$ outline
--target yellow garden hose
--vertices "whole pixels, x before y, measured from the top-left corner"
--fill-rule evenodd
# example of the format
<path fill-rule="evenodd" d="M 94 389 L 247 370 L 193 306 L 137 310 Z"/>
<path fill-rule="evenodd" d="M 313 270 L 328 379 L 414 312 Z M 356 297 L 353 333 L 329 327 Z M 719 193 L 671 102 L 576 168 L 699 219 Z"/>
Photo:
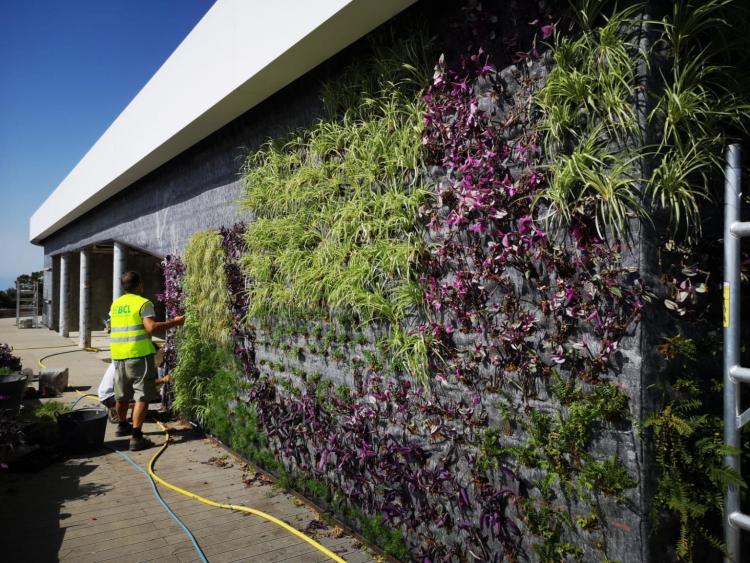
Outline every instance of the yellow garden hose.
<path fill-rule="evenodd" d="M 38 349 L 55 349 L 60 348 L 77 347 L 77 344 L 67 344 L 69 345 L 49 346 L 30 347 L 24 348 L 13 348 L 13 351 L 40 350 Z"/>
<path fill-rule="evenodd" d="M 46 355 L 38 360 L 38 364 L 41 368 L 45 369 L 47 366 L 42 362 L 50 357 L 72 353 L 81 351 L 90 352 L 94 353 L 109 350 L 107 349 L 102 349 L 91 347 L 85 348 L 79 348 L 75 350 L 64 351 Z M 58 348 L 61 348 L 73 346 L 78 346 L 74 345 L 67 346 L 47 347 L 31 348 L 27 348 L 28 350 L 33 349 Z"/>
<path fill-rule="evenodd" d="M 255 515 L 279 526 L 303 540 L 325 555 L 338 563 L 346 563 L 344 559 L 316 541 L 285 522 L 271 515 L 253 508 L 239 505 L 219 503 L 203 497 L 197 494 L 173 485 L 160 477 L 155 473 L 154 466 L 158 458 L 167 448 L 171 439 L 168 428 L 159 422 L 156 423 L 165 434 L 165 440 L 157 452 L 153 455 L 148 464 L 147 470 L 149 475 L 154 481 L 171 490 L 187 497 L 211 506 Z M 98 395 L 85 394 L 76 389 L 80 399 L 91 398 L 99 402 Z"/>
<path fill-rule="evenodd" d="M 211 500 L 171 484 L 157 475 L 154 470 L 154 464 L 159 457 L 166 449 L 171 439 L 168 429 L 159 422 L 156 422 L 165 434 L 165 441 L 149 462 L 148 467 L 148 473 L 155 481 L 171 490 L 210 506 L 252 514 L 260 517 L 281 527 L 303 540 L 322 553 L 338 563 L 345 563 L 345 560 L 330 550 L 283 521 L 273 516 L 261 511 L 246 506 L 220 503 Z"/>

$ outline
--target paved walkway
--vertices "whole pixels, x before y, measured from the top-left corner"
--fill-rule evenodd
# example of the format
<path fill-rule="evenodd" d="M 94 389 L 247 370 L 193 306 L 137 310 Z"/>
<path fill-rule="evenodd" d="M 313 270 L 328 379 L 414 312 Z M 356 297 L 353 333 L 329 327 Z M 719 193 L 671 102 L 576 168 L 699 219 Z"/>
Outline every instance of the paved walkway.
<path fill-rule="evenodd" d="M 104 449 L 94 454 L 67 458 L 35 473 L 0 473 L 0 558 L 4 562 L 44 563 L 56 561 L 87 562 L 198 561 L 197 556 L 186 536 L 155 500 L 146 478 L 117 454 Z M 250 506 L 274 515 L 303 530 L 320 517 L 317 513 L 291 495 L 277 490 L 241 461 L 192 431 L 178 428 L 173 442 L 157 463 L 156 472 L 168 481 L 213 500 Z M 329 559 L 292 534 L 257 517 L 211 507 L 161 488 L 163 497 L 194 534 L 211 563 L 228 562 L 311 562 Z M 37 361 L 51 353 L 74 351 L 47 358 L 44 362 L 48 367 L 69 367 L 71 389 L 56 400 L 68 402 L 79 398 L 74 389 L 94 393 L 109 360 L 108 352 L 93 353 L 58 347 L 76 343 L 75 333 L 68 340 L 47 329 L 16 329 L 12 319 L 0 319 L 0 341 L 12 344 L 25 366 L 38 370 Z M 373 561 L 373 557 L 356 540 L 343 534 L 339 528 L 330 528 L 310 533 L 321 543 L 351 562 Z M 109 424 L 105 441 L 113 448 L 127 449 L 127 439 L 114 437 L 114 425 Z M 143 432 L 161 444 L 162 434 L 154 423 L 147 422 Z M 131 454 L 135 461 L 145 467 L 154 450 Z M 106 333 L 94 333 L 92 341 L 94 347 L 108 347 Z"/>

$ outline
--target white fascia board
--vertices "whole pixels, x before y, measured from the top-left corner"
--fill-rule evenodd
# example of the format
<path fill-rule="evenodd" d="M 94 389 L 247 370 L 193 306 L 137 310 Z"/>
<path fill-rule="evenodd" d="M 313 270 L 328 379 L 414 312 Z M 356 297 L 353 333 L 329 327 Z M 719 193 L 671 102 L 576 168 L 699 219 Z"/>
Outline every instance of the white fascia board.
<path fill-rule="evenodd" d="M 162 66 L 30 219 L 30 240 L 36 244 L 234 119 L 409 6 L 417 0 L 218 0 Z"/>

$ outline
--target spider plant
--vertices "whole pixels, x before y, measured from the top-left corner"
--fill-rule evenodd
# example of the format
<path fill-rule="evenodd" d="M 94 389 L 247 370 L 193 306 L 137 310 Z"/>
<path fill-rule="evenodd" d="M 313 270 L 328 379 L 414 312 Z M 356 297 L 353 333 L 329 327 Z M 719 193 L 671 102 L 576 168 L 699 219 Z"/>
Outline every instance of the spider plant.
<path fill-rule="evenodd" d="M 619 236 L 624 234 L 633 216 L 648 221 L 654 209 L 662 209 L 671 220 L 672 230 L 690 234 L 700 233 L 699 200 L 710 197 L 713 178 L 720 174 L 726 137 L 738 133 L 747 134 L 750 121 L 750 101 L 735 66 L 727 63 L 739 52 L 727 12 L 738 5 L 734 0 L 686 1 L 673 3 L 672 12 L 659 21 L 644 21 L 641 3 L 604 16 L 604 1 L 594 0 L 582 2 L 575 13 L 580 35 L 574 38 L 557 35 L 553 49 L 554 67 L 537 97 L 549 166 L 549 190 L 543 199 L 550 218 L 565 222 L 575 213 L 594 214 L 600 234 L 609 229 Z M 651 108 L 644 123 L 638 122 L 638 83 L 643 81 L 644 68 L 653 77 Z M 646 51 L 639 44 L 640 31 L 646 25 L 657 32 L 657 41 Z M 653 142 L 645 143 L 644 127 L 650 131 Z"/>
<path fill-rule="evenodd" d="M 186 268 L 184 287 L 187 303 L 186 309 L 198 322 L 200 336 L 209 341 L 227 343 L 229 338 L 230 319 L 224 271 L 224 252 L 222 248 L 220 235 L 214 231 L 204 231 L 194 235 L 189 242 L 185 252 L 184 261 Z"/>
<path fill-rule="evenodd" d="M 425 248 L 418 226 L 418 212 L 429 193 L 422 184 L 423 168 L 421 142 L 424 106 L 420 96 L 428 77 L 425 38 L 418 33 L 389 47 L 378 44 L 367 64 L 349 67 L 340 79 L 323 87 L 324 106 L 329 114 L 307 130 L 293 134 L 284 141 L 271 140 L 249 157 L 245 169 L 245 185 L 239 205 L 255 214 L 258 219 L 247 227 L 246 238 L 247 251 L 242 260 L 243 272 L 250 281 L 248 318 L 266 325 L 279 319 L 353 318 L 358 323 L 380 323 L 398 329 L 409 315 L 417 313 L 421 303 L 414 268 Z M 412 362 L 407 364 L 411 371 L 421 370 Z"/>

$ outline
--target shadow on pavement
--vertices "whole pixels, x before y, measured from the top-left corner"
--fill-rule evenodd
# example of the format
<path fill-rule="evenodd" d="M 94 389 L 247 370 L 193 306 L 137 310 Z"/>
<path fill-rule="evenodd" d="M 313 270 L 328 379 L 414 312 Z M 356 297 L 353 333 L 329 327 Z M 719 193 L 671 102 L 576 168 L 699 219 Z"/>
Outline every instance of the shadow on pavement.
<path fill-rule="evenodd" d="M 0 473 L 0 535 L 4 562 L 58 562 L 58 553 L 66 530 L 62 525 L 69 515 L 61 510 L 66 501 L 86 499 L 106 494 L 112 486 L 89 483 L 81 485 L 79 480 L 93 471 L 98 466 L 89 459 L 81 460 L 73 458 L 32 474 Z"/>

